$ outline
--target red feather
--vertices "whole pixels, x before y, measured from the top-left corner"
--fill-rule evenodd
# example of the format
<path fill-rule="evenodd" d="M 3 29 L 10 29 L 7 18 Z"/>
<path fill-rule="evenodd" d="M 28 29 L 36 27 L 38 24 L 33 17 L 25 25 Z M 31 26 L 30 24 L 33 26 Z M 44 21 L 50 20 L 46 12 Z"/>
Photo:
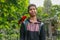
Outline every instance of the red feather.
<path fill-rule="evenodd" d="M 26 16 L 22 16 L 22 18 L 18 21 L 18 25 L 19 24 L 24 21 L 27 17 Z"/>

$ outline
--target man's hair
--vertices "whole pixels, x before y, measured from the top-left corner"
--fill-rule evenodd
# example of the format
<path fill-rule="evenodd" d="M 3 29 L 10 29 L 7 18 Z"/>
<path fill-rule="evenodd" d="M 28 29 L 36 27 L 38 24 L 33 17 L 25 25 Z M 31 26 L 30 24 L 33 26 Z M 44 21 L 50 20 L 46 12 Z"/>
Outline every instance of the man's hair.
<path fill-rule="evenodd" d="M 30 8 L 32 6 L 34 6 L 36 8 L 37 8 L 35 4 L 30 4 L 28 7 L 28 13 Z"/>

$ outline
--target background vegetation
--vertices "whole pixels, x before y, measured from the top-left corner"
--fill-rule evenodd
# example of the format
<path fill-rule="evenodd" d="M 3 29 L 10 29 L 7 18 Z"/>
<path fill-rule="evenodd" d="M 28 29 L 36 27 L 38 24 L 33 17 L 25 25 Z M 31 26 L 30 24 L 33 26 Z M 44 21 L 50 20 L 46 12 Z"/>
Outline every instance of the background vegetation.
<path fill-rule="evenodd" d="M 27 17 L 29 17 L 29 15 L 27 11 L 27 8 L 29 4 L 29 0 L 2 0 L 0 1 L 0 40 L 19 40 L 20 38 L 19 36 L 20 36 L 20 32 L 19 31 L 20 31 L 20 26 L 18 25 L 18 20 L 21 19 L 22 16 L 24 15 L 26 15 Z M 38 14 L 37 14 L 37 17 L 43 21 L 45 21 L 47 19 L 51 18 L 55 20 L 56 20 L 55 22 L 53 21 L 53 24 L 55 24 L 56 23 L 57 24 L 57 30 L 60 31 L 60 5 L 52 5 L 51 2 L 50 5 L 49 4 L 46 4 L 47 2 L 45 0 L 44 7 L 39 7 L 37 8 Z M 48 9 L 46 9 L 48 7 Z M 50 11 L 48 11 L 49 9 Z M 58 38 L 59 38 L 59 35 Z M 49 6 L 51 6 L 49 7 Z M 45 11 L 45 10 L 47 10 Z M 56 21 L 58 21 L 56 22 Z M 58 34 L 60 34 L 58 33 Z M 49 6 L 48 5 L 49 5 Z"/>

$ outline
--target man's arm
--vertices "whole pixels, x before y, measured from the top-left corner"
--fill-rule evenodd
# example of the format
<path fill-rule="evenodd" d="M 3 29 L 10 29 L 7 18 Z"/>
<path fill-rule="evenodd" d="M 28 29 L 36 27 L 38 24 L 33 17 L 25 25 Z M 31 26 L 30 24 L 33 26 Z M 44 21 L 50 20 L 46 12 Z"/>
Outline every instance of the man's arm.
<path fill-rule="evenodd" d="M 25 35 L 24 24 L 22 22 L 20 30 L 20 40 L 25 40 Z"/>
<path fill-rule="evenodd" d="M 40 40 L 46 40 L 46 34 L 44 24 L 41 26 L 40 35 Z"/>

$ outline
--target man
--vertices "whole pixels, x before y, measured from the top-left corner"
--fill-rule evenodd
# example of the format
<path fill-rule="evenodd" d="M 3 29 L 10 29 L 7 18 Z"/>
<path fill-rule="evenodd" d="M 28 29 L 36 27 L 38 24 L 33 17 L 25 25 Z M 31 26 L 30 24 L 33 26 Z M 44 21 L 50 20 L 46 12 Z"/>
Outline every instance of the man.
<path fill-rule="evenodd" d="M 23 22 L 22 21 L 20 32 L 20 40 L 45 40 L 45 35 L 44 24 L 40 21 L 38 20 L 36 16 L 37 12 L 37 10 L 36 5 L 32 4 L 31 3 L 28 7 L 28 11 L 30 16 L 30 18 L 29 18 Z"/>

